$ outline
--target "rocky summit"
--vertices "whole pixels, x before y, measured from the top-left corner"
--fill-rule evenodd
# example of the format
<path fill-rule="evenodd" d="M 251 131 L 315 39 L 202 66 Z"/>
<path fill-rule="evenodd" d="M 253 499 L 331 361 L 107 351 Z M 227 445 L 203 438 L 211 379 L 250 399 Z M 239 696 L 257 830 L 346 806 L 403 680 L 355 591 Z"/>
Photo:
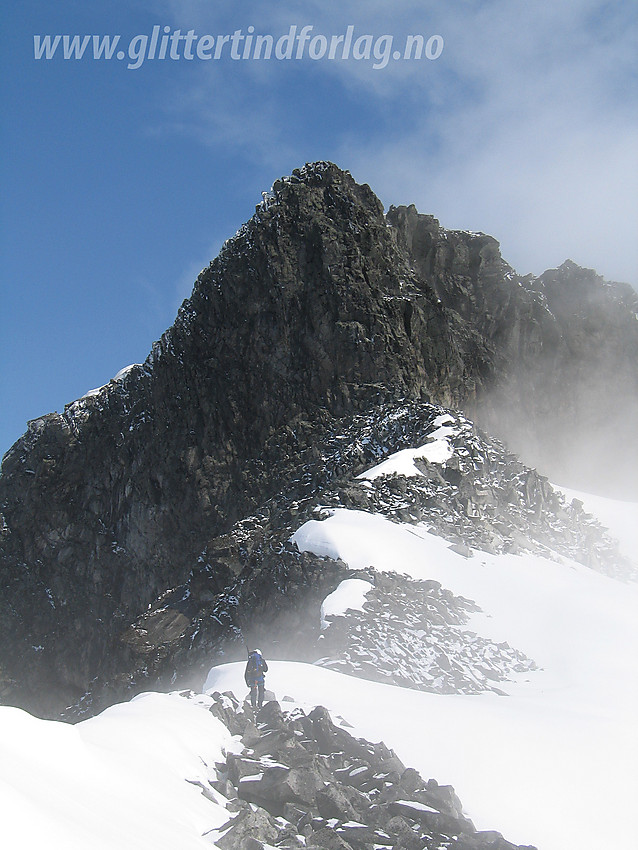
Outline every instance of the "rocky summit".
<path fill-rule="evenodd" d="M 109 384 L 34 422 L 4 457 L 0 479 L 0 700 L 49 717 L 95 711 L 123 694 L 199 674 L 207 662 L 242 653 L 248 622 L 270 630 L 271 649 L 284 633 L 298 634 L 297 657 L 321 658 L 318 612 L 321 601 L 346 575 L 344 564 L 300 551 L 292 535 L 323 508 L 369 506 L 395 520 L 425 523 L 453 545 L 512 551 L 540 546 L 623 578 L 632 576 L 613 544 L 576 503 L 567 505 L 543 475 L 575 485 L 611 483 L 628 494 L 637 481 L 638 297 L 630 287 L 609 282 L 569 261 L 539 277 L 520 276 L 501 258 L 497 241 L 485 234 L 448 231 L 412 206 L 384 209 L 370 188 L 328 162 L 311 164 L 276 182 L 254 214 L 200 275 L 172 326 L 154 346 L 146 361 L 123 370 Z M 411 597 L 410 622 L 426 622 L 414 652 L 431 660 L 418 684 L 427 687 L 480 689 L 528 661 L 512 647 L 497 651 L 478 643 L 459 675 L 429 656 L 436 624 L 442 645 L 457 646 L 465 602 L 444 597 L 436 587 L 390 588 L 387 579 L 376 576 L 374 604 L 384 607 L 384 595 Z M 426 442 L 442 416 L 452 417 L 457 441 L 444 464 L 422 462 L 420 477 L 385 476 L 364 484 L 357 476 L 395 451 Z M 326 663 L 357 664 L 326 634 Z M 524 467 L 511 450 L 540 470 Z M 487 669 L 480 659 L 497 658 Z"/>

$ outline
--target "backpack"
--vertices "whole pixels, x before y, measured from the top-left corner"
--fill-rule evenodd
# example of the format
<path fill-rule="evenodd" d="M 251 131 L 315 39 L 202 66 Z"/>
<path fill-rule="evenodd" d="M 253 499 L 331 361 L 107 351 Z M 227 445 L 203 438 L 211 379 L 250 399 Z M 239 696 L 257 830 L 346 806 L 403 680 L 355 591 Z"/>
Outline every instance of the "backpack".
<path fill-rule="evenodd" d="M 245 673 L 245 678 L 247 685 L 262 678 L 266 668 L 262 656 L 256 652 L 251 652 L 248 658 Z"/>
<path fill-rule="evenodd" d="M 263 665 L 262 663 L 261 656 L 254 652 L 252 652 L 248 659 L 247 670 L 250 672 L 256 672 L 260 671 Z"/>

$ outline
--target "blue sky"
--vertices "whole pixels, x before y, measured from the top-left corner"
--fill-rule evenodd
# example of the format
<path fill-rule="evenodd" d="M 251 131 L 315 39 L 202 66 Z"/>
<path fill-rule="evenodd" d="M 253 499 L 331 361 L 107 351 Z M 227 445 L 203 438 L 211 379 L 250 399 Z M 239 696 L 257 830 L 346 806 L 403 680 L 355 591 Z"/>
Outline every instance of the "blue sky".
<path fill-rule="evenodd" d="M 627 2 L 488 0 L 326 2 L 230 2 L 226 0 L 24 1 L 4 9 L 0 60 L 2 64 L 2 272 L 0 314 L 0 454 L 25 430 L 27 420 L 56 409 L 109 380 L 121 367 L 144 360 L 152 344 L 170 324 L 199 271 L 247 218 L 275 179 L 308 161 L 330 159 L 371 185 L 385 205 L 414 202 L 420 211 L 436 215 L 444 226 L 486 231 L 499 239 L 504 257 L 521 273 L 538 273 L 569 258 L 606 276 L 638 285 L 638 209 L 637 8 Z M 372 60 L 248 60 L 149 60 L 133 71 L 126 60 L 34 60 L 33 35 L 120 35 L 122 45 L 158 26 L 198 35 L 244 33 L 283 35 L 292 27 L 313 26 L 311 35 L 370 34 L 376 40 L 390 34 L 401 47 L 406 35 L 443 36 L 445 49 L 437 60 L 391 61 L 374 70 Z"/>

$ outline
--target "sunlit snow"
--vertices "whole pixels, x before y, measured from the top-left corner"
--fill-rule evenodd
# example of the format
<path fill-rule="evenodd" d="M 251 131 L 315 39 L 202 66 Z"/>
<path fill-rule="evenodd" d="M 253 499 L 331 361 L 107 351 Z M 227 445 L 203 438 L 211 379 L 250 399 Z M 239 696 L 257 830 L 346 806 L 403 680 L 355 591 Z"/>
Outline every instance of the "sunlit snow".
<path fill-rule="evenodd" d="M 225 727 L 206 710 L 211 701 L 202 696 L 200 706 L 176 696 L 148 693 L 128 703 L 114 706 L 97 717 L 74 726 L 58 722 L 38 720 L 20 709 L 0 707 L 0 845 L 4 848 L 67 850 L 167 850 L 211 847 L 201 837 L 204 832 L 228 821 L 228 811 L 204 798 L 194 782 L 206 782 L 230 737 Z"/>
<path fill-rule="evenodd" d="M 327 707 L 342 713 L 365 735 L 382 738 L 419 771 L 454 785 L 476 826 L 500 829 L 511 841 L 536 844 L 542 850 L 597 850 L 622 844 L 633 831 L 633 802 L 638 791 L 634 766 L 638 761 L 637 727 L 638 705 L 638 589 L 561 558 L 550 560 L 534 555 L 493 555 L 477 552 L 469 560 L 450 550 L 446 542 L 417 526 L 403 525 L 360 511 L 336 510 L 328 520 L 307 522 L 293 537 L 301 549 L 344 560 L 353 569 L 393 570 L 415 578 L 436 580 L 455 593 L 477 601 L 484 613 L 473 615 L 468 627 L 485 636 L 505 641 L 533 658 L 542 669 L 501 687 L 510 695 L 440 696 L 364 683 L 356 695 L 357 710 L 350 707 L 342 680 L 323 698 Z"/>
<path fill-rule="evenodd" d="M 366 595 L 374 586 L 368 581 L 361 579 L 348 579 L 341 582 L 335 590 L 325 598 L 322 604 L 320 613 L 322 630 L 328 626 L 327 617 L 343 614 L 349 610 L 362 610 Z"/>
<path fill-rule="evenodd" d="M 129 365 L 125 367 L 119 371 L 117 373 L 112 380 L 117 381 L 121 380 L 125 377 L 135 368 L 141 364 L 134 363 Z"/>
<path fill-rule="evenodd" d="M 91 398 L 100 395 L 108 385 L 106 384 L 90 390 L 85 393 L 78 399 L 71 404 L 76 404 L 82 400 Z M 141 365 L 139 364 L 135 363 L 127 366 L 118 371 L 115 376 L 110 380 L 113 382 L 117 382 L 122 380 L 136 367 Z"/>
<path fill-rule="evenodd" d="M 397 474 L 410 477 L 423 475 L 415 464 L 416 459 L 425 459 L 431 463 L 442 464 L 453 456 L 454 451 L 447 439 L 457 433 L 453 427 L 446 427 L 446 423 L 455 421 L 448 413 L 434 419 L 436 430 L 429 435 L 429 442 L 415 449 L 405 449 L 394 453 L 379 464 L 359 475 L 358 479 L 372 480 L 382 476 Z"/>

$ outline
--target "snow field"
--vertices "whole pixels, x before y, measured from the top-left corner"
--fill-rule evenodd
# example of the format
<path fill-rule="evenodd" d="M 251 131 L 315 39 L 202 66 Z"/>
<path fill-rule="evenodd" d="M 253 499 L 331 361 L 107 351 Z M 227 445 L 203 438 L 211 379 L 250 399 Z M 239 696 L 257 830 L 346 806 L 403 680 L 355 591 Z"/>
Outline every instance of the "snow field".
<path fill-rule="evenodd" d="M 477 551 L 469 560 L 451 551 L 447 542 L 421 527 L 394 523 L 378 515 L 339 509 L 323 522 L 308 521 L 293 537 L 300 549 L 344 560 L 353 570 L 366 568 L 403 573 L 415 579 L 434 579 L 456 594 L 476 601 L 483 612 L 472 616 L 468 627 L 481 635 L 507 643 L 534 659 L 541 669 L 500 685 L 509 696 L 439 696 L 399 689 L 380 692 L 381 685 L 363 683 L 368 709 L 357 696 L 349 705 L 343 682 L 323 698 L 327 707 L 344 714 L 362 735 L 382 738 L 407 762 L 428 777 L 454 785 L 477 828 L 498 828 L 511 842 L 536 844 L 542 850 L 600 850 L 604 847 L 623 846 L 634 831 L 632 811 L 638 790 L 634 765 L 638 762 L 637 724 L 638 710 L 638 588 L 607 577 L 562 557 L 552 561 L 536 555 L 492 555 Z"/>
<path fill-rule="evenodd" d="M 186 780 L 206 782 L 230 737 L 225 727 L 206 710 L 211 701 L 203 696 L 199 706 L 175 695 L 145 694 L 128 703 L 111 707 L 97 717 L 75 725 L 37 719 L 19 709 L 0 707 L 0 847 L 25 849 L 45 847 L 54 850 L 167 850 L 211 847 L 201 834 L 229 820 L 226 809 L 202 798 L 200 789 Z"/>
<path fill-rule="evenodd" d="M 456 594 L 475 600 L 483 612 L 472 616 L 469 627 L 484 636 L 507 642 L 534 658 L 541 669 L 502 685 L 509 695 L 444 696 L 367 681 L 308 664 L 271 660 L 267 683 L 285 708 L 327 706 L 337 723 L 342 718 L 354 726 L 354 734 L 385 743 L 425 777 L 454 786 L 477 829 L 499 829 L 511 842 L 536 844 L 540 850 L 596 850 L 629 846 L 635 834 L 638 692 L 638 590 L 564 559 L 476 553 L 469 560 L 451 551 L 447 543 L 418 526 L 401 525 L 364 512 L 338 510 L 326 521 L 306 523 L 294 536 L 300 548 L 345 560 L 353 570 L 373 567 L 437 581 Z M 28 850 L 45 847 L 55 850 L 166 850 L 210 847 L 218 828 L 229 819 L 223 800 L 205 800 L 195 782 L 206 785 L 224 751 L 242 747 L 207 710 L 211 697 L 187 700 L 177 695 L 145 694 L 75 726 L 39 720 L 16 708 L 0 707 L 0 846 Z M 362 607 L 371 583 L 354 577 L 324 600 L 323 617 Z M 244 695 L 243 662 L 211 669 L 205 688 Z"/>

